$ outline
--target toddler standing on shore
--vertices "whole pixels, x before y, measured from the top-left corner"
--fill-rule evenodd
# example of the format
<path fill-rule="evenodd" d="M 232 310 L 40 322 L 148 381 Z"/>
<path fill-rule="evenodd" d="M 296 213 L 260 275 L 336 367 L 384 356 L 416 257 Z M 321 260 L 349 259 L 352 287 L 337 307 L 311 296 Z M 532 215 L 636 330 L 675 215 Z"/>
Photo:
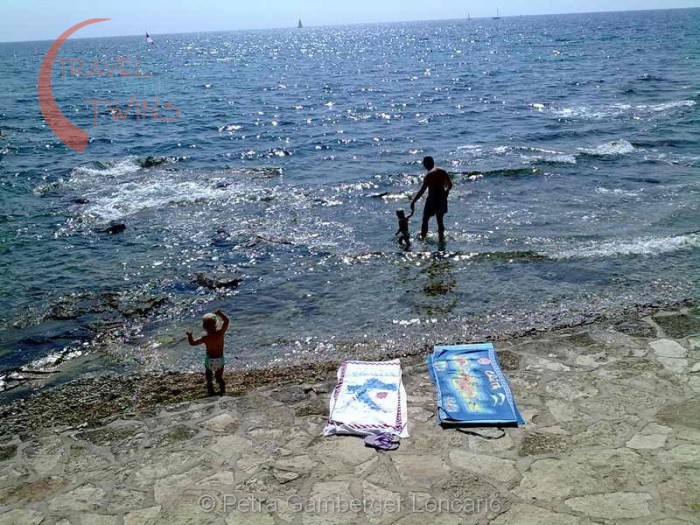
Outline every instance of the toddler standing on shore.
<path fill-rule="evenodd" d="M 189 345 L 194 346 L 205 344 L 206 354 L 204 362 L 207 386 L 207 390 L 210 396 L 215 394 L 213 386 L 213 378 L 215 377 L 220 390 L 219 395 L 223 396 L 225 392 L 225 383 L 223 378 L 224 366 L 224 337 L 229 325 L 229 318 L 218 308 L 214 314 L 209 313 L 204 315 L 202 321 L 202 325 L 207 334 L 195 340 L 192 335 L 192 332 L 186 332 Z M 221 328 L 217 329 L 217 316 L 222 319 L 223 323 Z"/>

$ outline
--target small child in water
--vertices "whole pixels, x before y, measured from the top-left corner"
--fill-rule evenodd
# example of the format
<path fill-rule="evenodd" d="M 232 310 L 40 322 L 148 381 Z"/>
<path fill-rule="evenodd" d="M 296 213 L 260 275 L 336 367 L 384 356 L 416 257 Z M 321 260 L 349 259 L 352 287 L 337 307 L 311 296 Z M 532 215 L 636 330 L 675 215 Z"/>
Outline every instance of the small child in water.
<path fill-rule="evenodd" d="M 214 314 L 209 313 L 204 315 L 202 321 L 202 326 L 207 333 L 200 338 L 195 340 L 192 335 L 192 332 L 186 332 L 189 345 L 194 346 L 205 344 L 206 354 L 204 362 L 207 385 L 207 389 L 210 396 L 215 394 L 212 380 L 214 375 L 220 390 L 219 395 L 223 396 L 225 392 L 225 383 L 223 378 L 224 366 L 224 337 L 229 325 L 229 318 L 218 308 Z M 217 316 L 222 319 L 223 323 L 220 329 L 217 329 Z"/>
<path fill-rule="evenodd" d="M 410 247 L 409 219 L 412 217 L 413 213 L 407 216 L 405 215 L 405 211 L 402 209 L 397 209 L 396 213 L 398 220 L 399 227 L 395 235 L 398 236 L 398 243 L 406 247 Z"/>

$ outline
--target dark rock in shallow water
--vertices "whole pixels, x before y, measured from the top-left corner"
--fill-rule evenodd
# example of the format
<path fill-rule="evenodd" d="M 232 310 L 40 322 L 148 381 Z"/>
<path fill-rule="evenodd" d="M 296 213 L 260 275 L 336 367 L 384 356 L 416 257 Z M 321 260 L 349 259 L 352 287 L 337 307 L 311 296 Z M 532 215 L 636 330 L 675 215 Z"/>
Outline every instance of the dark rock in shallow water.
<path fill-rule="evenodd" d="M 166 157 L 157 157 L 149 156 L 144 159 L 139 159 L 138 161 L 139 165 L 143 168 L 149 168 L 158 166 L 169 162 L 169 159 Z"/>
<path fill-rule="evenodd" d="M 121 223 L 115 223 L 106 228 L 98 230 L 96 231 L 99 233 L 118 234 L 124 232 L 127 228 L 125 224 Z"/>
<path fill-rule="evenodd" d="M 83 293 L 70 295 L 62 298 L 51 306 L 44 319 L 55 320 L 68 320 L 77 318 L 83 315 L 100 312 L 111 309 L 116 309 L 118 305 L 118 298 L 116 293 L 107 292 L 100 295 L 87 292 Z"/>
<path fill-rule="evenodd" d="M 147 315 L 154 310 L 167 303 L 169 298 L 165 297 L 156 296 L 154 297 L 145 297 L 120 305 L 119 309 L 120 313 L 126 317 L 142 317 Z"/>
<path fill-rule="evenodd" d="M 254 173 L 258 178 L 270 178 L 284 175 L 283 174 L 283 168 L 275 167 L 254 167 L 249 170 Z"/>
<path fill-rule="evenodd" d="M 43 320 L 67 320 L 76 319 L 86 316 L 90 316 L 90 325 L 100 326 L 100 322 L 117 325 L 122 324 L 126 318 L 144 317 L 168 302 L 168 298 L 164 296 L 155 296 L 135 294 L 124 292 L 106 292 L 100 293 L 84 292 L 63 297 L 51 306 L 45 316 Z"/>
<path fill-rule="evenodd" d="M 76 204 L 86 204 L 90 202 L 88 199 L 84 198 L 77 198 L 72 201 Z"/>
<path fill-rule="evenodd" d="M 236 288 L 243 280 L 241 276 L 237 274 L 217 274 L 199 273 L 192 282 L 197 285 L 211 289 L 224 288 Z"/>

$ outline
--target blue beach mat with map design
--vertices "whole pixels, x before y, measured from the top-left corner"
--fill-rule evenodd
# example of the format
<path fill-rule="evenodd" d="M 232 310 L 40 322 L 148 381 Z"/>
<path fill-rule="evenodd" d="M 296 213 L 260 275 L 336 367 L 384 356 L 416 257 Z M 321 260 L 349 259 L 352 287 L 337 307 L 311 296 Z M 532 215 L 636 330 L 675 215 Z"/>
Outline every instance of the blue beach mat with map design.
<path fill-rule="evenodd" d="M 493 345 L 489 343 L 443 346 L 435 346 L 433 352 L 427 359 L 431 379 L 437 390 L 437 404 L 440 423 L 445 426 L 514 426 L 523 425 L 524 421 L 517 408 L 507 380 L 502 371 Z"/>

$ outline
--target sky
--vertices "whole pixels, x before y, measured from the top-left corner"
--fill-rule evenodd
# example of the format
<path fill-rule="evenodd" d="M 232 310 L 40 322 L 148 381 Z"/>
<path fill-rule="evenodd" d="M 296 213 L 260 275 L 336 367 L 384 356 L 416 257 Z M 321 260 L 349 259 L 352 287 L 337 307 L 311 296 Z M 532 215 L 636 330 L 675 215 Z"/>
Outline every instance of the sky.
<path fill-rule="evenodd" d="M 700 7 L 700 0 L 497 0 L 487 5 L 481 0 L 354 0 L 343 2 L 331 0 L 60 0 L 0 0 L 0 41 L 52 40 L 73 25 L 90 18 L 110 18 L 110 21 L 81 29 L 74 37 L 97 37 L 141 34 L 146 30 L 155 35 L 173 33 L 292 27 L 300 17 L 306 27 L 345 24 L 442 19 L 495 16 L 497 6 L 502 17 L 526 15 Z"/>

